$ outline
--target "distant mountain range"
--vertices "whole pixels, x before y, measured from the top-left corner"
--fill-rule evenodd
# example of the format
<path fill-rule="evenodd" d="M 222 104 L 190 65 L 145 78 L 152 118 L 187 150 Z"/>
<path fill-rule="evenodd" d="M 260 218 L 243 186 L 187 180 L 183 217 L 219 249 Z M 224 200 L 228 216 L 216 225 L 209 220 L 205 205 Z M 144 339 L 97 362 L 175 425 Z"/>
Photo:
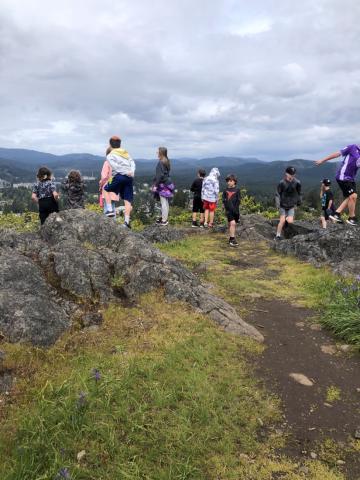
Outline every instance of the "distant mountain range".
<path fill-rule="evenodd" d="M 250 191 L 255 193 L 260 190 L 265 194 L 273 192 L 276 185 L 282 176 L 286 165 L 290 164 L 296 167 L 298 171 L 298 176 L 302 182 L 306 191 L 320 186 L 321 179 L 325 177 L 333 178 L 336 170 L 336 164 L 331 162 L 326 164 L 319 168 L 314 165 L 313 161 L 300 159 L 294 159 L 288 162 L 278 161 L 264 162 L 256 158 L 242 157 L 228 157 L 222 156 L 218 157 L 196 159 L 186 158 L 172 159 L 172 175 L 178 187 L 183 188 L 188 187 L 194 177 L 198 168 L 202 167 L 208 171 L 213 167 L 219 167 L 223 181 L 227 173 L 234 173 L 238 175 L 240 184 L 246 186 Z M 34 180 L 37 169 L 42 165 L 47 165 L 53 172 L 56 177 L 64 177 L 70 169 L 79 169 L 83 175 L 98 177 L 104 160 L 101 156 L 84 153 L 61 155 L 56 155 L 31 150 L 0 148 L 0 178 L 12 182 L 29 182 Z M 136 174 L 137 180 L 151 182 L 157 160 L 136 159 L 137 170 Z"/>

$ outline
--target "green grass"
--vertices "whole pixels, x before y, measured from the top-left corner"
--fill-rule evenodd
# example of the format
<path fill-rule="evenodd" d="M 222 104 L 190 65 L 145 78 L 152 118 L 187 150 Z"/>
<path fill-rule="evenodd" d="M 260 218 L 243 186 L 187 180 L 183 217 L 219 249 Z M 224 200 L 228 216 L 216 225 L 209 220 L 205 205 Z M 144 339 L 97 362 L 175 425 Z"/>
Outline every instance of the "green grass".
<path fill-rule="evenodd" d="M 163 251 L 182 261 L 190 268 L 195 268 L 202 264 L 207 264 L 202 275 L 203 279 L 216 285 L 218 292 L 225 298 L 237 306 L 244 315 L 254 298 L 280 298 L 305 307 L 312 308 L 319 318 L 320 323 L 333 332 L 336 337 L 360 349 L 360 282 L 356 280 L 341 280 L 326 267 L 317 268 L 291 257 L 279 255 L 271 251 L 265 243 L 252 243 L 240 240 L 240 248 L 235 251 L 227 248 L 225 236 L 216 235 L 201 236 L 159 246 Z"/>
<path fill-rule="evenodd" d="M 45 350 L 10 344 L 1 346 L 7 352 L 5 368 L 15 368 L 18 379 L 15 389 L 13 404 L 8 406 L 0 424 L 0 479 L 5 480 L 28 480 L 53 479 L 65 467 L 73 479 L 101 480 L 126 479 L 205 479 L 247 479 L 266 480 L 281 471 L 288 479 L 301 480 L 297 464 L 274 455 L 274 449 L 283 445 L 284 438 L 276 433 L 275 424 L 280 417 L 278 402 L 257 384 L 248 362 L 263 349 L 257 342 L 223 333 L 205 317 L 194 312 L 182 304 L 172 304 L 171 310 L 159 294 L 145 295 L 137 308 L 112 307 L 107 310 L 104 323 L 98 331 L 75 331 L 68 334 L 52 348 Z M 329 479 L 340 480 L 343 476 L 330 472 L 322 463 L 314 463 L 308 478 L 315 480 Z M 84 450 L 86 455 L 79 462 L 76 455 Z M 96 380 L 93 369 L 100 371 L 100 379 Z M 266 428 L 266 437 L 259 435 L 261 428 Z"/>

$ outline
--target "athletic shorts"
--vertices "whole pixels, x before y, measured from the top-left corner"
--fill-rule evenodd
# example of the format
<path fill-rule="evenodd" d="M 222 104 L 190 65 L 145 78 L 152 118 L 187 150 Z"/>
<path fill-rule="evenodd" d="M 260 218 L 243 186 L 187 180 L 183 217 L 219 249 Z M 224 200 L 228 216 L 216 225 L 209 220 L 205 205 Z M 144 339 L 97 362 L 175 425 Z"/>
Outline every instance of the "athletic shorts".
<path fill-rule="evenodd" d="M 234 219 L 236 223 L 239 223 L 240 215 L 239 213 L 230 212 L 226 212 L 226 214 L 228 222 L 234 221 Z"/>
<path fill-rule="evenodd" d="M 203 206 L 204 210 L 209 210 L 210 212 L 214 212 L 216 209 L 216 202 L 211 202 L 204 200 L 203 202 Z"/>
<path fill-rule="evenodd" d="M 280 207 L 279 212 L 280 212 L 280 216 L 290 217 L 294 217 L 295 213 L 295 209 L 294 207 L 287 209 Z"/>
<path fill-rule="evenodd" d="M 192 212 L 195 213 L 199 213 L 197 212 L 204 213 L 203 203 L 200 197 L 194 197 L 193 202 Z"/>
<path fill-rule="evenodd" d="M 128 175 L 117 174 L 105 185 L 104 190 L 108 192 L 112 192 L 120 195 L 121 199 L 132 203 L 133 199 L 133 177 L 127 176 Z"/>
<path fill-rule="evenodd" d="M 347 181 L 337 180 L 337 182 L 345 198 L 349 197 L 351 194 L 356 193 L 356 183 L 353 181 Z"/>
<path fill-rule="evenodd" d="M 42 225 L 50 214 L 55 212 L 59 212 L 59 208 L 58 203 L 53 196 L 49 197 L 46 197 L 41 199 L 40 198 L 38 203 L 39 209 L 39 216 L 41 224 Z"/>

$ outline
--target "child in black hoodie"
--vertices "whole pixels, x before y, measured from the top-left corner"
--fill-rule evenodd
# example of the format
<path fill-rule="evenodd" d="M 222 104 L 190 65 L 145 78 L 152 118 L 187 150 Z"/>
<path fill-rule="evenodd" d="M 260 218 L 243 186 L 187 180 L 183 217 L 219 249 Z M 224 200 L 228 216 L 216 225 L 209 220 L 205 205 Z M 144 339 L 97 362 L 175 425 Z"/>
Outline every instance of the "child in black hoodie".
<path fill-rule="evenodd" d="M 229 174 L 226 178 L 227 186 L 222 195 L 223 204 L 227 218 L 229 227 L 229 236 L 230 234 L 229 243 L 229 247 L 237 247 L 238 243 L 236 240 L 235 235 L 236 225 L 239 221 L 240 215 L 240 210 L 239 212 L 241 198 L 240 191 L 236 186 L 237 184 L 237 177 L 233 174 Z"/>

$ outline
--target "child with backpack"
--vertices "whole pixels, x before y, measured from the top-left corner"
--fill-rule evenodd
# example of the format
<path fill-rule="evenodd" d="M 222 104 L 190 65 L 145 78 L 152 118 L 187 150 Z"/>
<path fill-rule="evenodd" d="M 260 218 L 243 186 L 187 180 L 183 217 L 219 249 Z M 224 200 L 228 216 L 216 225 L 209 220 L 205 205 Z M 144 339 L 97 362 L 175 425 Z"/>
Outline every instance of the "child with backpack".
<path fill-rule="evenodd" d="M 204 210 L 202 201 L 201 196 L 203 181 L 206 175 L 206 171 L 203 169 L 199 169 L 197 173 L 197 178 L 193 182 L 189 191 L 193 192 L 193 196 L 192 219 L 192 227 L 195 228 L 199 226 L 202 228 L 204 227 Z M 198 224 L 197 219 L 197 213 L 201 214 L 200 215 L 200 225 Z"/>
<path fill-rule="evenodd" d="M 325 178 L 322 182 L 320 192 L 321 203 L 322 211 L 320 219 L 321 220 L 322 228 L 327 229 L 327 222 L 330 218 L 330 215 L 334 215 L 335 211 L 334 202 L 334 198 L 333 194 L 330 189 L 331 183 L 330 179 Z"/>
<path fill-rule="evenodd" d="M 228 222 L 229 230 L 229 247 L 236 247 L 239 245 L 235 238 L 236 224 L 239 223 L 240 215 L 240 210 L 239 212 L 241 197 L 240 190 L 236 187 L 237 183 L 237 177 L 233 174 L 229 174 L 226 178 L 227 186 L 222 195 L 223 204 L 226 214 Z"/>
<path fill-rule="evenodd" d="M 295 207 L 301 205 L 301 182 L 295 177 L 296 173 L 296 169 L 292 166 L 288 166 L 285 171 L 284 177 L 278 184 L 275 198 L 276 202 L 276 205 L 279 209 L 280 216 L 275 240 L 280 240 L 283 228 L 286 222 L 289 224 L 294 222 Z"/>
<path fill-rule="evenodd" d="M 32 200 L 36 203 L 38 203 L 39 211 L 39 217 L 41 225 L 42 225 L 50 214 L 59 211 L 58 202 L 59 195 L 56 191 L 56 187 L 54 182 L 52 178 L 52 173 L 46 166 L 39 168 L 37 173 L 37 177 L 38 181 L 33 185 L 32 194 Z"/>
<path fill-rule="evenodd" d="M 66 180 L 61 187 L 66 196 L 66 209 L 72 209 L 85 208 L 85 186 L 79 171 L 73 170 L 70 171 Z"/>
<path fill-rule="evenodd" d="M 343 223 L 341 216 L 342 212 L 347 208 L 349 216 L 346 221 L 349 225 L 356 226 L 358 223 L 355 215 L 356 209 L 357 196 L 355 178 L 360 165 L 360 145 L 352 144 L 320 160 L 315 161 L 315 165 L 319 166 L 328 161 L 342 156 L 343 158 L 342 162 L 337 170 L 336 177 L 337 182 L 343 194 L 344 200 L 336 210 L 330 217 L 334 221 L 338 223 Z"/>
<path fill-rule="evenodd" d="M 203 202 L 204 214 L 204 228 L 212 228 L 214 223 L 214 219 L 215 211 L 217 206 L 219 191 L 219 181 L 220 173 L 218 168 L 212 168 L 209 175 L 203 179 L 201 197 Z"/>

